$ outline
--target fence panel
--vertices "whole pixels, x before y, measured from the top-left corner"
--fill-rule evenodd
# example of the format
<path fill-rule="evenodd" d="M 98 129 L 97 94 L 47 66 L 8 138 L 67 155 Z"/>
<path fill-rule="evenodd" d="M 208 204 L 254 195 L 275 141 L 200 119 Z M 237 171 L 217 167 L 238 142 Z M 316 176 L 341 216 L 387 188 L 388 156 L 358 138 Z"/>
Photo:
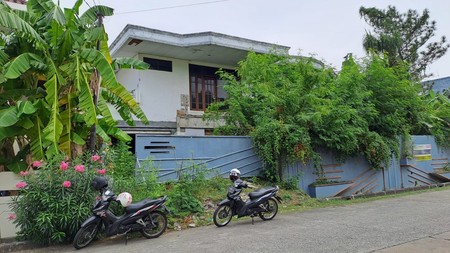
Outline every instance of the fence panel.
<path fill-rule="evenodd" d="M 238 168 L 241 172 L 243 176 L 249 177 L 258 175 L 262 169 L 262 162 L 256 154 L 254 150 L 252 141 L 250 137 L 232 136 L 158 136 L 136 135 L 136 154 L 138 167 L 149 169 L 150 165 L 145 162 L 149 159 L 154 163 L 151 165 L 158 169 L 157 173 L 159 180 L 164 181 L 173 180 L 177 180 L 181 171 L 187 172 L 194 167 L 200 167 L 204 168 L 209 172 L 209 176 L 221 175 L 226 177 L 232 168 Z"/>

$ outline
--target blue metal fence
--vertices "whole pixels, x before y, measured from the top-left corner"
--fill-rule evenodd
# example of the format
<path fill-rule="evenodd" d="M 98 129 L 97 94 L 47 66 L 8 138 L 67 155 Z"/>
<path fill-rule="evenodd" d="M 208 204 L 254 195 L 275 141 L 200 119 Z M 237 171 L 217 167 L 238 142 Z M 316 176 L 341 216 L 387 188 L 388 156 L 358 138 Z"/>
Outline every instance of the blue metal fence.
<path fill-rule="evenodd" d="M 363 156 L 350 157 L 343 161 L 330 152 L 324 151 L 320 152 L 322 159 L 319 172 L 311 163 L 304 164 L 297 162 L 290 164 L 283 172 L 285 180 L 291 177 L 298 178 L 298 187 L 313 196 L 320 197 L 346 196 L 358 194 L 363 194 L 436 184 L 450 179 L 446 177 L 444 172 L 449 173 L 450 166 L 449 162 L 450 150 L 439 147 L 432 136 L 413 136 L 411 145 L 406 151 L 410 154 L 409 159 L 398 159 L 393 156 L 390 162 L 381 170 L 373 170 Z M 192 168 L 202 168 L 207 171 L 209 176 L 227 176 L 232 167 L 240 169 L 243 175 L 249 177 L 258 175 L 262 170 L 262 162 L 256 154 L 250 137 L 222 136 L 158 136 L 136 135 L 136 153 L 138 166 L 148 169 L 152 166 L 156 168 L 158 177 L 160 181 L 177 180 L 182 172 L 190 173 Z M 337 187 L 322 191 L 324 195 L 312 192 L 310 185 L 320 179 L 336 182 Z M 145 163 L 148 159 L 152 160 L 152 165 Z"/>
<path fill-rule="evenodd" d="M 253 144 L 250 137 L 220 136 L 158 136 L 136 135 L 136 154 L 138 166 L 147 169 L 151 166 L 144 162 L 148 160 L 152 161 L 151 165 L 158 169 L 157 174 L 160 181 L 177 180 L 180 173 L 184 172 L 188 173 L 193 168 L 202 168 L 209 172 L 209 176 L 220 175 L 227 175 L 232 168 L 238 168 L 244 176 L 256 176 L 262 170 L 262 162 L 256 154 L 253 148 Z"/>

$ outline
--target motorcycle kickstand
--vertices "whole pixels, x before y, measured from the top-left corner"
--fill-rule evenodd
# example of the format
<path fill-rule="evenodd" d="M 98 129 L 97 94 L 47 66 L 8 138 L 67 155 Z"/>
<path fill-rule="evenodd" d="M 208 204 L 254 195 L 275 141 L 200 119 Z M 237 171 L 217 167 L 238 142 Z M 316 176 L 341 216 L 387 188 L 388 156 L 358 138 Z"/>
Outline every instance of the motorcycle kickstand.
<path fill-rule="evenodd" d="M 126 246 L 129 238 L 128 233 L 128 232 L 126 232 L 125 237 L 125 244 Z"/>
<path fill-rule="evenodd" d="M 254 225 L 254 216 L 251 216 L 252 220 L 252 225 Z"/>

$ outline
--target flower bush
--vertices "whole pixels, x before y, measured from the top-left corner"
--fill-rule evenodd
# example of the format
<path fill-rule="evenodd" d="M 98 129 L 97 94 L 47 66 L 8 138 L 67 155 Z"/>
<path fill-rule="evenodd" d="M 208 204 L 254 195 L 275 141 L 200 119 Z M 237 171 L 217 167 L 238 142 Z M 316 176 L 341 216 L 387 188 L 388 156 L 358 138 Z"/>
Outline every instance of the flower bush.
<path fill-rule="evenodd" d="M 16 215 L 14 221 L 18 226 L 19 230 L 18 235 L 19 239 L 30 240 L 39 244 L 49 245 L 71 241 L 82 223 L 90 214 L 90 210 L 98 192 L 94 191 L 91 186 L 92 179 L 99 174 L 105 175 L 106 171 L 102 167 L 101 159 L 96 156 L 90 156 L 80 157 L 70 161 L 65 160 L 64 155 L 59 155 L 47 161 L 38 161 L 33 163 L 33 167 L 38 167 L 39 170 L 29 172 L 25 171 L 19 174 L 24 179 L 15 186 L 21 190 L 19 196 L 15 197 L 11 206 L 12 210 Z"/>

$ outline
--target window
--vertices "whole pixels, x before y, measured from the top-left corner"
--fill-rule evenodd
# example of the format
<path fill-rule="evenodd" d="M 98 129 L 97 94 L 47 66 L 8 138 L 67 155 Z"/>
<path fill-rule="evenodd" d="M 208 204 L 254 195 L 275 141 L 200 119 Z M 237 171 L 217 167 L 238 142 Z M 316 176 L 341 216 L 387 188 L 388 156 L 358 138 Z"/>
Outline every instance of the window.
<path fill-rule="evenodd" d="M 170 72 L 172 72 L 172 63 L 171 61 L 156 59 L 144 57 L 143 60 L 144 62 L 149 64 L 150 65 L 149 69 L 154 70 Z"/>
<path fill-rule="evenodd" d="M 216 101 L 222 101 L 228 96 L 223 88 L 224 81 L 220 80 L 215 73 L 220 69 L 216 68 L 208 67 L 189 64 L 190 82 L 190 110 L 196 110 L 203 111 L 212 103 Z"/>

